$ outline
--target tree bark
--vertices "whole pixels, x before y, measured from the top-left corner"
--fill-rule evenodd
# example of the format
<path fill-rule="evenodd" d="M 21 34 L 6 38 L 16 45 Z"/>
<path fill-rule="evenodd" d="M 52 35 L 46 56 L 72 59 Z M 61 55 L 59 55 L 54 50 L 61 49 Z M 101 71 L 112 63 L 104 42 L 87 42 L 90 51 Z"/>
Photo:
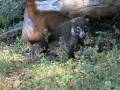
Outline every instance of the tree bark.
<path fill-rule="evenodd" d="M 98 17 L 102 16 L 100 17 L 109 16 L 114 16 L 116 14 L 120 14 L 120 0 L 62 0 L 63 2 L 63 6 L 61 10 L 65 11 L 64 10 L 68 11 L 70 15 L 87 15 L 93 17 Z M 69 6 L 68 4 L 70 4 L 66 2 L 70 1 L 69 2 L 71 1 L 72 2 Z"/>
<path fill-rule="evenodd" d="M 47 0 L 46 2 L 48 2 L 50 6 L 54 8 L 48 8 L 49 11 L 49 9 L 52 10 L 57 10 L 64 13 L 69 13 L 67 14 L 74 17 L 75 16 L 82 16 L 87 15 L 93 17 L 104 17 L 113 16 L 117 14 L 120 14 L 120 0 L 52 0 L 52 3 L 51 0 Z M 41 8 L 41 10 L 44 10 L 44 8 Z M 40 1 L 41 3 L 44 1 Z M 42 7 L 42 4 L 41 5 Z M 43 5 L 44 7 L 44 4 Z"/>

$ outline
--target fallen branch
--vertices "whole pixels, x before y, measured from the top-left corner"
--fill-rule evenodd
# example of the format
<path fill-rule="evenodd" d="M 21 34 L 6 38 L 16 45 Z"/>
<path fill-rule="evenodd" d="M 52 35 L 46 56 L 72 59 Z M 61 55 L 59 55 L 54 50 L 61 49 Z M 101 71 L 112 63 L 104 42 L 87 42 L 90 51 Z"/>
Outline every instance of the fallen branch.
<path fill-rule="evenodd" d="M 18 35 L 21 35 L 22 31 L 22 21 L 21 21 L 13 27 L 13 29 L 8 30 L 8 31 L 1 34 L 0 35 L 0 39 L 8 39 L 14 37 Z"/>

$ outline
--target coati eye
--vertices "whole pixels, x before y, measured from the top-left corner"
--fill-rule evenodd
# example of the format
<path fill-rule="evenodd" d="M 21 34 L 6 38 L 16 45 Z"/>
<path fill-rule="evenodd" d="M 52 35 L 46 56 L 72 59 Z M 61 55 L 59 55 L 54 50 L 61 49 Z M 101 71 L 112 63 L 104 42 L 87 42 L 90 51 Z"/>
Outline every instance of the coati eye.
<path fill-rule="evenodd" d="M 89 31 L 89 28 L 86 26 L 84 26 L 83 29 L 86 33 L 87 32 Z"/>
<path fill-rule="evenodd" d="M 81 29 L 78 25 L 75 30 L 78 34 L 79 33 Z"/>

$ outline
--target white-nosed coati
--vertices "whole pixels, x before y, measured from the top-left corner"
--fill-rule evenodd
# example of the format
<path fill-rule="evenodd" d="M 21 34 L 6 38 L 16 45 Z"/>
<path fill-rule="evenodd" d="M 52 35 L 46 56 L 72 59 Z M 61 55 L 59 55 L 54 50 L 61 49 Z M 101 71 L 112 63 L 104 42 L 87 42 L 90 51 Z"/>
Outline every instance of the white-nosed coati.
<path fill-rule="evenodd" d="M 24 19 L 24 23 L 22 32 L 22 36 L 25 41 L 31 46 L 32 46 L 32 55 L 34 55 L 38 49 L 39 47 L 37 48 L 33 46 L 36 45 L 36 44 L 41 47 L 41 46 L 45 48 L 46 51 L 48 47 L 48 43 L 45 40 L 45 34 L 44 36 L 45 30 L 46 30 L 51 33 L 51 37 L 50 35 L 48 42 L 51 42 L 54 38 L 58 38 L 59 36 L 63 36 L 65 43 L 67 52 L 70 57 L 74 57 L 73 53 L 74 51 L 74 45 L 76 44 L 83 39 L 85 35 L 85 31 L 89 30 L 88 29 L 86 25 L 88 25 L 85 23 L 88 23 L 85 18 L 81 17 L 72 19 L 67 16 L 66 16 L 59 12 L 55 11 L 42 11 L 38 10 L 36 4 L 35 5 L 36 0 L 26 0 L 26 5 Z"/>

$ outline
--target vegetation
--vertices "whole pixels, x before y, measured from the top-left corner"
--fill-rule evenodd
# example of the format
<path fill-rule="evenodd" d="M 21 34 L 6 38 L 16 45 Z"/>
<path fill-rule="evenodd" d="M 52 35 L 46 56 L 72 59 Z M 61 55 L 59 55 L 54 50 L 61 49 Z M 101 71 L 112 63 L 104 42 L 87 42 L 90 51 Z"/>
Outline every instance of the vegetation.
<path fill-rule="evenodd" d="M 68 60 L 65 54 L 63 46 L 62 41 L 52 43 L 50 47 L 50 54 L 40 54 L 39 62 L 34 62 L 36 63 L 30 62 L 29 56 L 24 55 L 27 48 L 27 47 L 23 41 L 22 41 L 20 36 L 17 37 L 13 39 L 1 40 L 0 41 L 0 90 L 120 90 L 120 37 L 120 21 L 116 21 L 112 26 L 110 26 L 110 22 L 103 22 L 97 27 L 97 22 L 94 22 L 92 26 L 91 25 L 91 29 L 96 31 L 94 35 L 88 35 L 85 40 L 86 48 L 82 48 L 81 46 L 80 50 L 76 53 L 77 60 Z M 10 23 L 14 24 L 18 22 L 14 22 L 7 23 L 2 12 L 2 15 L 0 12 L 0 21 L 1 25 L 0 29 L 0 33 L 8 30 L 6 29 L 10 27 L 11 27 Z M 11 3 L 17 3 L 18 6 L 17 0 L 16 1 L 12 1 L 8 0 L 10 4 Z M 9 8 L 13 10 L 14 7 Z M 20 18 L 17 20 L 19 21 L 22 19 Z M 2 0 L 0 3 L 1 4 L 4 0 Z M 15 19 L 12 19 L 13 22 Z M 3 8 L 0 8 L 1 11 L 2 9 Z M 7 26 L 4 25 L 7 24 Z"/>

